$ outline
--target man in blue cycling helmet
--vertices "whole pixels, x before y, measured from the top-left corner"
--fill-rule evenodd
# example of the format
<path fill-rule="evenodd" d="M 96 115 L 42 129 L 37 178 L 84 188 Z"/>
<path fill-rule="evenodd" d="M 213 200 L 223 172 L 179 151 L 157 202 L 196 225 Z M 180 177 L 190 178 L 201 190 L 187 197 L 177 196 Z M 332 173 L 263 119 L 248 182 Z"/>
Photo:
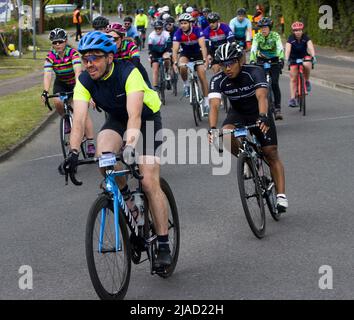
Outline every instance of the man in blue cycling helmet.
<path fill-rule="evenodd" d="M 172 261 L 168 233 L 168 214 L 166 198 L 161 189 L 160 182 L 160 154 L 162 141 L 160 108 L 161 102 L 156 91 L 152 90 L 146 83 L 138 69 L 131 63 L 125 60 L 114 60 L 114 54 L 117 49 L 113 37 L 103 33 L 95 31 L 86 34 L 79 42 L 78 50 L 82 55 L 82 61 L 86 70 L 81 73 L 74 90 L 74 116 L 70 142 L 71 150 L 68 157 L 62 164 L 66 173 L 74 172 L 78 163 L 78 155 L 84 132 L 85 120 L 88 114 L 88 106 L 91 99 L 109 115 L 98 135 L 97 142 L 96 156 L 100 157 L 104 153 L 109 152 L 117 154 L 123 149 L 123 159 L 129 164 L 138 163 L 140 172 L 143 177 L 142 186 L 149 203 L 156 229 L 158 246 L 157 257 L 154 263 L 156 270 L 162 270 L 170 265 Z M 117 182 L 124 197 L 129 200 L 130 191 L 125 179 L 121 176 Z"/>

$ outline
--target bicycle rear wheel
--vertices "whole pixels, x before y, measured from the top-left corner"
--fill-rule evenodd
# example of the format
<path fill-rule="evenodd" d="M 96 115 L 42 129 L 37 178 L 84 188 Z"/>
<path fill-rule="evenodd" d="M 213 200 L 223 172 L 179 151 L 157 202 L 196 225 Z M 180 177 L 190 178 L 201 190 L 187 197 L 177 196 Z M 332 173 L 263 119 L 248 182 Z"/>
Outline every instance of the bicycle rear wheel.
<path fill-rule="evenodd" d="M 60 122 L 60 137 L 61 147 L 64 159 L 67 157 L 70 149 L 70 135 L 72 124 L 72 119 L 71 115 L 67 114 L 65 114 L 61 117 Z"/>
<path fill-rule="evenodd" d="M 101 194 L 92 205 L 88 217 L 86 228 L 86 237 L 85 241 L 86 253 L 86 259 L 91 280 L 95 290 L 100 299 L 113 300 L 119 300 L 124 298 L 129 285 L 131 269 L 131 254 L 130 245 L 127 228 L 123 215 L 119 211 L 119 239 L 120 247 L 117 252 L 115 249 L 116 244 L 115 239 L 116 235 L 114 217 L 113 204 L 106 194 Z M 102 236 L 102 249 L 99 253 L 100 241 Z"/>
<path fill-rule="evenodd" d="M 265 213 L 263 196 L 261 186 L 261 182 L 253 160 L 245 153 L 241 153 L 238 160 L 237 171 L 237 176 L 240 195 L 243 208 L 249 225 L 254 235 L 259 239 L 264 237 L 266 224 L 265 217 Z"/>
<path fill-rule="evenodd" d="M 264 195 L 267 205 L 268 208 L 271 215 L 275 221 L 279 221 L 281 214 L 278 212 L 276 202 L 276 193 L 275 184 L 272 177 L 269 166 L 266 162 L 262 160 L 262 164 L 263 176 L 262 175 L 263 183 L 264 187 L 265 186 L 266 190 L 264 190 Z"/>

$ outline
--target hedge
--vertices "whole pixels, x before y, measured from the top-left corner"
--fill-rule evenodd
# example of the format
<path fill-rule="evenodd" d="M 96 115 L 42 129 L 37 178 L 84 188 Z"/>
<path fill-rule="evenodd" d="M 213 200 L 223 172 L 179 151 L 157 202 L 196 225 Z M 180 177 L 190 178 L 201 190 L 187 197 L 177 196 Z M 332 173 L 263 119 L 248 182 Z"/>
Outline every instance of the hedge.
<path fill-rule="evenodd" d="M 271 16 L 275 22 L 275 26 L 279 24 L 279 16 L 283 14 L 285 22 L 285 34 L 290 34 L 290 27 L 292 22 L 296 20 L 300 20 L 304 22 L 306 26 L 306 31 L 315 44 L 332 46 L 347 49 L 354 52 L 354 20 L 352 17 L 354 10 L 354 0 L 254 0 L 193 0 L 189 2 L 190 6 L 195 4 L 201 8 L 208 7 L 221 14 L 223 21 L 228 22 L 236 15 L 237 8 L 243 7 L 247 9 L 248 14 L 254 15 L 256 4 L 263 4 L 266 10 L 268 16 L 271 8 Z M 145 0 L 114 0 L 104 2 L 106 12 L 112 12 L 116 13 L 117 3 L 122 2 L 127 13 L 132 14 L 136 8 L 144 7 L 146 11 L 152 1 L 147 3 Z M 328 5 L 332 7 L 333 11 L 333 30 L 324 30 L 319 27 L 319 22 L 323 14 L 319 13 L 319 8 L 323 5 Z M 169 5 L 172 10 L 177 3 L 184 3 L 188 1 L 183 0 L 179 1 L 175 0 L 166 0 L 158 2 Z"/>

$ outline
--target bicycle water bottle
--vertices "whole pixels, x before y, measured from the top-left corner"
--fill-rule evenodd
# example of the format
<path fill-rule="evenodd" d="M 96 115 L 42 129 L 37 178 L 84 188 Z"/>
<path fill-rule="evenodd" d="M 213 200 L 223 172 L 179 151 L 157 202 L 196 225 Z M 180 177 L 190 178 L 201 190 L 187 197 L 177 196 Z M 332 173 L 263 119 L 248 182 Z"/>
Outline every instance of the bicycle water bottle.
<path fill-rule="evenodd" d="M 144 195 L 140 192 L 137 189 L 136 191 L 132 193 L 132 199 L 135 207 L 137 211 L 136 215 L 136 219 L 135 217 L 138 226 L 143 226 L 144 224 Z"/>

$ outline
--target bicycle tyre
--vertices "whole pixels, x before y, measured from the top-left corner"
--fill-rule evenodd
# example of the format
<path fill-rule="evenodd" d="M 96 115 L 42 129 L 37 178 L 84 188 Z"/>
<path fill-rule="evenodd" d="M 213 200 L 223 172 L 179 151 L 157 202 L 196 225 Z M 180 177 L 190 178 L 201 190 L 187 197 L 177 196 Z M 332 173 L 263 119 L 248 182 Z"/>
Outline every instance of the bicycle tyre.
<path fill-rule="evenodd" d="M 262 161 L 263 174 L 262 178 L 263 180 L 263 184 L 267 189 L 271 184 L 272 186 L 270 190 L 265 190 L 264 196 L 267 204 L 268 209 L 272 217 L 275 221 L 279 221 L 281 215 L 278 211 L 276 207 L 276 195 L 275 184 L 271 175 L 270 168 L 268 164 L 263 160 Z"/>
<path fill-rule="evenodd" d="M 119 225 L 122 245 L 124 265 L 124 270 L 122 276 L 122 280 L 119 288 L 113 292 L 112 283 L 107 284 L 112 288 L 109 292 L 102 282 L 106 278 L 100 278 L 96 263 L 95 254 L 102 255 L 107 260 L 105 256 L 109 253 L 98 253 L 98 248 L 95 248 L 95 242 L 98 246 L 98 239 L 94 240 L 95 230 L 95 226 L 96 220 L 101 213 L 101 209 L 107 208 L 113 215 L 113 204 L 106 194 L 101 194 L 95 201 L 91 207 L 88 217 L 86 227 L 86 235 L 85 239 L 86 257 L 90 278 L 96 292 L 100 299 L 107 300 L 122 300 L 125 296 L 130 282 L 131 266 L 131 252 L 129 238 L 126 223 L 123 216 L 119 210 Z M 110 241 L 110 237 L 106 237 L 106 241 Z M 108 254 L 117 254 L 117 252 L 112 252 Z M 99 234 L 99 228 L 95 235 Z M 117 258 L 114 263 L 116 266 Z M 113 235 L 113 240 L 114 238 L 115 232 Z M 122 252 L 119 250 L 118 254 Z M 115 274 L 112 271 L 111 274 Z"/>
<path fill-rule="evenodd" d="M 180 230 L 178 212 L 177 207 L 173 193 L 169 185 L 165 179 L 160 178 L 160 185 L 162 190 L 166 197 L 168 202 L 168 206 L 170 207 L 170 213 L 168 221 L 169 227 L 168 225 L 170 244 L 172 238 L 170 235 L 170 231 L 173 227 L 172 233 L 173 231 L 173 242 L 170 247 L 171 251 L 172 261 L 171 265 L 167 268 L 165 273 L 158 273 L 159 276 L 163 278 L 167 278 L 171 276 L 175 269 L 178 260 L 180 243 Z"/>
<path fill-rule="evenodd" d="M 302 112 L 303 116 L 306 116 L 306 98 L 305 87 L 306 83 L 305 83 L 303 74 L 300 74 L 301 88 L 301 100 Z"/>
<path fill-rule="evenodd" d="M 193 111 L 193 115 L 196 127 L 197 126 L 199 126 L 200 119 L 199 110 L 199 104 L 197 101 L 194 84 L 193 82 L 190 87 L 191 88 L 190 92 L 191 96 L 191 102 Z"/>
<path fill-rule="evenodd" d="M 166 104 L 165 93 L 165 81 L 164 68 L 163 64 L 159 64 L 159 94 L 162 104 L 164 105 Z"/>
<path fill-rule="evenodd" d="M 265 233 L 265 228 L 266 224 L 265 215 L 264 201 L 262 192 L 261 187 L 261 182 L 253 160 L 245 153 L 241 153 L 238 160 L 237 167 L 237 177 L 240 195 L 241 200 L 245 215 L 248 223 L 254 235 L 259 239 L 263 238 Z M 255 197 L 257 202 L 258 209 L 255 209 L 260 219 L 260 223 L 257 224 L 251 213 L 251 210 L 247 200 L 254 197 Z M 247 180 L 251 182 L 252 185 L 252 192 L 254 189 L 254 195 L 250 195 L 246 192 L 245 181 Z M 246 163 L 249 167 L 249 172 L 253 176 L 249 178 L 245 178 L 244 173 L 244 167 Z M 251 181 L 253 180 L 253 184 Z"/>
<path fill-rule="evenodd" d="M 204 116 L 203 108 L 203 104 L 204 100 L 203 94 L 200 89 L 198 80 L 196 78 L 195 83 L 195 92 L 199 94 L 196 95 L 197 105 L 198 103 L 197 113 L 199 121 L 200 122 L 202 121 L 202 117 Z"/>
<path fill-rule="evenodd" d="M 272 81 L 270 77 L 270 79 L 268 91 L 268 105 L 269 113 L 273 120 L 274 122 L 275 120 L 275 109 L 274 96 L 272 88 Z"/>
<path fill-rule="evenodd" d="M 66 159 L 68 155 L 70 148 L 70 133 L 65 134 L 65 122 L 67 122 L 70 126 L 70 132 L 71 130 L 72 124 L 72 120 L 71 115 L 67 114 L 66 114 L 62 116 L 60 120 L 60 127 L 59 125 L 60 133 L 60 137 L 61 147 L 64 159 Z"/>
<path fill-rule="evenodd" d="M 177 96 L 177 90 L 178 78 L 178 74 L 173 71 L 172 83 L 173 93 L 174 96 Z"/>

